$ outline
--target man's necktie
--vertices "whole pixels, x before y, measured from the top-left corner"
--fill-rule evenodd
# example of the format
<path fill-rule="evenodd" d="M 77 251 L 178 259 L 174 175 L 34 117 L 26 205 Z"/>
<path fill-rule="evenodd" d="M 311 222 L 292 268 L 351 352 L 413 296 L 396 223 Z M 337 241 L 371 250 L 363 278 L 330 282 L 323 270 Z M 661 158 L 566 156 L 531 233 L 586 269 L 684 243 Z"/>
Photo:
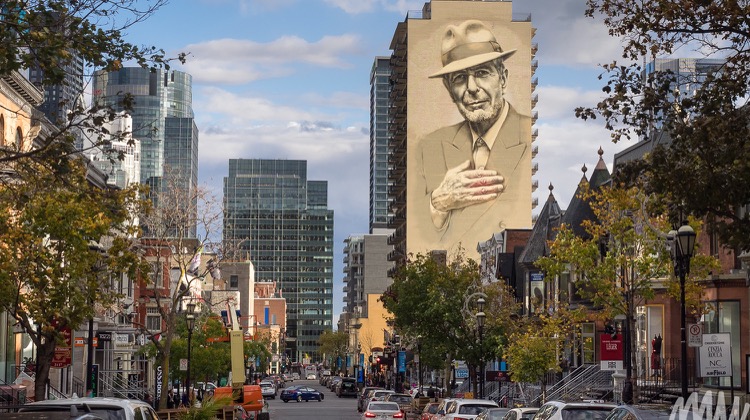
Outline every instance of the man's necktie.
<path fill-rule="evenodd" d="M 474 167 L 476 169 L 484 169 L 487 163 L 490 151 L 489 147 L 483 139 L 480 136 L 476 141 L 474 145 L 473 155 Z"/>

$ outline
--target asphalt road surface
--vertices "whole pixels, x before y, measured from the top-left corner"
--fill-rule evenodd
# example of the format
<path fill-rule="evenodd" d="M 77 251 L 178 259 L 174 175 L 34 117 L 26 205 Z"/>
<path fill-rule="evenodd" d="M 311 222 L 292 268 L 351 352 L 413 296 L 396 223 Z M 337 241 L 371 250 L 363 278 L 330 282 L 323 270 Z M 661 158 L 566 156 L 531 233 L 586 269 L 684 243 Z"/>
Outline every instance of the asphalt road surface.
<path fill-rule="evenodd" d="M 327 420 L 331 419 L 342 420 L 357 420 L 361 419 L 361 413 L 357 413 L 357 399 L 354 397 L 345 397 L 339 398 L 331 391 L 322 385 L 316 380 L 294 380 L 296 381 L 286 383 L 286 386 L 295 385 L 304 385 L 312 387 L 325 394 L 322 402 L 315 401 L 303 402 L 290 401 L 285 403 L 277 398 L 268 400 L 270 416 L 271 420 L 303 419 L 308 420 Z"/>

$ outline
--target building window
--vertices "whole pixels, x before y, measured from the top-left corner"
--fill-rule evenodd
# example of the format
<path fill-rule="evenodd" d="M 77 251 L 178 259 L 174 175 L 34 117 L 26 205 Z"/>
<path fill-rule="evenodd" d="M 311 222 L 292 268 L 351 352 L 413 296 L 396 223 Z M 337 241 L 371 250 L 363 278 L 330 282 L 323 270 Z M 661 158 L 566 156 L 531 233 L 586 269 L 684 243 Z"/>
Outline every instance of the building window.
<path fill-rule="evenodd" d="M 163 287 L 163 267 L 160 262 L 156 262 L 152 264 L 152 280 L 156 288 L 157 287 Z"/>
<path fill-rule="evenodd" d="M 146 328 L 150 331 L 154 332 L 155 331 L 160 331 L 161 329 L 161 317 L 157 315 L 157 316 L 148 315 L 146 319 Z"/>
<path fill-rule="evenodd" d="M 230 275 L 229 287 L 232 289 L 236 289 L 238 288 L 239 278 L 238 280 L 238 275 Z"/>
<path fill-rule="evenodd" d="M 581 323 L 581 344 L 580 351 L 582 364 L 593 364 L 595 361 L 595 323 Z"/>

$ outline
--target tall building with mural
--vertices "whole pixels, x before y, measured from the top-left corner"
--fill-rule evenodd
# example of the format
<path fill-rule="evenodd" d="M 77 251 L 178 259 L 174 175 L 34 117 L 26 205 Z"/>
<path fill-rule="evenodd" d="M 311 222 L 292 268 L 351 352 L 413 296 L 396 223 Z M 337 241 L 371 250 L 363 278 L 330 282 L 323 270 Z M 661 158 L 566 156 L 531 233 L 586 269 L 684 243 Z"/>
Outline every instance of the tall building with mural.
<path fill-rule="evenodd" d="M 158 191 L 162 188 L 178 189 L 184 192 L 186 211 L 196 211 L 196 191 L 198 180 L 198 129 L 195 123 L 192 105 L 192 76 L 184 72 L 173 70 L 151 70 L 138 67 L 128 67 L 112 72 L 99 71 L 95 73 L 93 97 L 97 104 L 110 106 L 119 111 L 127 111 L 132 118 L 132 137 L 140 141 L 141 152 L 140 161 L 140 182 L 149 185 L 153 191 Z M 127 109 L 123 102 L 126 94 L 132 95 L 132 109 Z M 196 237 L 196 226 L 190 228 L 189 236 Z"/>
<path fill-rule="evenodd" d="M 446 250 L 450 256 L 460 251 L 475 259 L 477 243 L 504 229 L 532 227 L 534 148 L 536 118 L 534 92 L 536 87 L 534 29 L 529 15 L 513 14 L 512 2 L 453 0 L 432 0 L 424 5 L 421 13 L 411 13 L 397 26 L 391 43 L 390 142 L 390 192 L 393 214 L 391 243 L 395 246 L 389 258 L 398 264 L 410 253 L 424 253 L 433 250 Z"/>
<path fill-rule="evenodd" d="M 224 178 L 224 192 L 225 212 L 223 239 L 227 246 L 235 247 L 255 265 L 256 283 L 275 282 L 287 304 L 286 337 L 286 361 L 299 363 L 307 357 L 316 362 L 323 360 L 318 352 L 318 338 L 323 331 L 332 329 L 333 317 L 333 244 L 334 212 L 327 207 L 327 181 L 307 180 L 307 161 L 300 160 L 230 159 L 228 176 Z"/>

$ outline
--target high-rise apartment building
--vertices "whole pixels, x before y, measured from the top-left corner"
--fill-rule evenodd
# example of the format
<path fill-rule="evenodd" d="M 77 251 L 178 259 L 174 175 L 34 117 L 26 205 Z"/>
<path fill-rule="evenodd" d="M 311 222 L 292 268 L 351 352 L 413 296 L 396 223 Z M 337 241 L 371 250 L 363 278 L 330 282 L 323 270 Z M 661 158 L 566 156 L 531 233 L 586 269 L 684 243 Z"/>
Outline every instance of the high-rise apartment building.
<path fill-rule="evenodd" d="M 151 70 L 138 67 L 130 67 L 111 72 L 99 71 L 95 73 L 93 98 L 98 104 L 111 106 L 118 111 L 127 111 L 132 118 L 132 136 L 141 142 L 140 171 L 140 182 L 149 185 L 155 191 L 164 188 L 178 189 L 183 192 L 185 199 L 191 201 L 184 204 L 185 211 L 196 211 L 196 197 L 195 190 L 198 180 L 198 130 L 194 120 L 192 105 L 192 76 L 186 73 L 174 70 Z M 126 94 L 132 95 L 132 109 L 127 109 L 123 102 Z M 192 226 L 188 234 L 193 238 L 196 234 L 196 227 Z M 171 179 L 165 180 L 165 175 Z"/>
<path fill-rule="evenodd" d="M 68 112 L 70 111 L 82 101 L 84 86 L 83 68 L 84 64 L 81 56 L 73 51 L 71 51 L 71 62 L 63 66 L 65 76 L 63 82 L 55 85 L 43 84 L 44 72 L 38 67 L 31 67 L 28 71 L 29 80 L 44 91 L 44 103 L 37 108 L 44 113 L 48 120 L 54 123 L 67 121 Z"/>
<path fill-rule="evenodd" d="M 224 192 L 225 212 L 223 235 L 228 248 L 234 246 L 255 264 L 256 283 L 276 282 L 281 296 L 287 299 L 287 318 L 285 330 L 287 361 L 300 363 L 306 355 L 316 362 L 322 361 L 322 354 L 318 354 L 318 340 L 323 331 L 332 329 L 333 315 L 333 243 L 334 211 L 327 208 L 327 181 L 307 180 L 307 161 L 297 160 L 230 159 L 228 176 L 224 178 Z"/>
<path fill-rule="evenodd" d="M 387 255 L 391 248 L 387 241 L 388 236 L 380 234 L 351 235 L 344 242 L 344 295 L 343 299 L 344 307 L 342 316 L 351 319 L 362 317 L 368 317 L 367 308 L 368 295 L 382 294 L 393 281 L 388 276 L 388 272 L 392 265 L 387 259 Z"/>
<path fill-rule="evenodd" d="M 370 76 L 370 185 L 369 230 L 370 234 L 389 233 L 388 224 L 391 217 L 388 193 L 389 179 L 388 144 L 389 140 L 388 123 L 390 88 L 390 57 L 376 57 L 374 61 Z"/>

